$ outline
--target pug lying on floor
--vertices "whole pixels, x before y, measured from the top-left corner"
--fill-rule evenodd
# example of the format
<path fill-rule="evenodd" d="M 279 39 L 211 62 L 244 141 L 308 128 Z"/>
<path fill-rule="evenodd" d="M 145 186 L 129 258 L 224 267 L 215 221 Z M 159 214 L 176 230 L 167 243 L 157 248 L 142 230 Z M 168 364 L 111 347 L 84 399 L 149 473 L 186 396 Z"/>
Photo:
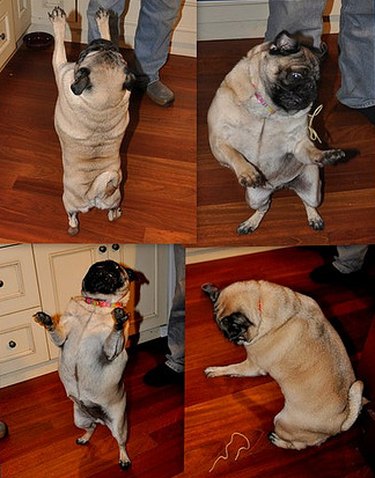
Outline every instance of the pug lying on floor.
<path fill-rule="evenodd" d="M 76 426 L 85 430 L 84 435 L 75 442 L 83 446 L 88 443 L 98 423 L 107 425 L 119 445 L 119 464 L 122 469 L 127 469 L 131 463 L 125 447 L 127 437 L 126 398 L 123 381 L 123 374 L 127 361 L 125 346 L 128 333 L 126 327 L 128 316 L 124 308 L 128 302 L 130 293 L 130 282 L 135 278 L 133 270 L 124 267 L 111 260 L 98 262 L 91 266 L 82 282 L 82 296 L 71 299 L 59 322 L 43 312 L 37 312 L 33 319 L 47 330 L 54 344 L 60 348 L 59 374 L 68 396 L 74 403 L 74 421 Z"/>
<path fill-rule="evenodd" d="M 102 38 L 93 41 L 81 53 L 76 64 L 67 62 L 64 42 L 66 19 L 66 14 L 61 8 L 55 7 L 50 15 L 55 37 L 55 44 L 52 61 L 58 92 L 58 97 L 55 109 L 55 128 L 61 144 L 64 173 L 64 184 L 63 203 L 69 219 L 69 235 L 76 235 L 79 231 L 78 213 L 85 213 L 94 207 L 108 211 L 108 218 L 111 222 L 121 216 L 120 204 L 121 200 L 120 184 L 122 180 L 121 163 L 119 151 L 124 134 L 129 121 L 128 107 L 131 87 L 135 77 L 128 69 L 126 62 L 115 45 L 110 40 L 108 12 L 102 9 L 97 11 L 97 21 Z"/>
<path fill-rule="evenodd" d="M 208 112 L 208 131 L 210 148 L 215 158 L 224 166 L 231 168 L 237 176 L 239 182 L 246 190 L 246 201 L 256 212 L 248 219 L 239 225 L 237 232 L 241 234 L 247 234 L 256 230 L 270 207 L 273 192 L 282 188 L 288 188 L 294 190 L 302 200 L 306 210 L 309 225 L 315 230 L 323 229 L 324 223 L 316 208 L 321 204 L 321 183 L 319 169 L 326 165 L 345 161 L 345 153 L 338 149 L 323 151 L 317 149 L 309 138 L 308 129 L 308 114 L 317 96 L 317 83 L 319 76 L 319 60 L 312 50 L 300 44 L 298 40 L 284 31 L 277 36 L 274 42 L 267 42 L 256 46 L 227 74 L 216 93 Z"/>
<path fill-rule="evenodd" d="M 268 374 L 278 383 L 285 398 L 284 409 L 274 417 L 274 431 L 268 435 L 272 443 L 279 447 L 300 450 L 308 446 L 319 445 L 332 436 L 349 429 L 358 417 L 362 404 L 362 382 L 356 379 L 348 356 L 341 340 L 314 300 L 282 286 L 263 281 L 235 282 L 222 290 L 211 284 L 205 284 L 201 287 L 213 302 L 215 319 L 220 329 L 231 342 L 246 347 L 247 358 L 241 363 L 219 367 L 209 367 L 204 371 L 208 377 L 228 376 L 243 377 L 251 377 Z"/>

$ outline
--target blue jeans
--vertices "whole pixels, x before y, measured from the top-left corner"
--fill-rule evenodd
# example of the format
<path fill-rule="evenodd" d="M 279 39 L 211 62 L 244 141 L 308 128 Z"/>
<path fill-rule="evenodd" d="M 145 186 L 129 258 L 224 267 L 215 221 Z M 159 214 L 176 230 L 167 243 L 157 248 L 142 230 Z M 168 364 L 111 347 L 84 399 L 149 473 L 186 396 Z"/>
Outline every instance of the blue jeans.
<path fill-rule="evenodd" d="M 352 108 L 363 108 L 375 105 L 375 0 L 342 0 L 342 6 L 340 14 L 340 23 L 339 44 L 340 48 L 339 63 L 341 74 L 341 85 L 336 97 L 340 102 Z M 270 13 L 265 37 L 267 41 L 273 40 L 280 31 L 285 29 L 292 33 L 299 30 L 313 38 L 315 47 L 319 47 L 323 21 L 322 14 L 327 0 L 269 0 Z"/>
<path fill-rule="evenodd" d="M 176 275 L 176 287 L 169 319 L 168 328 L 168 346 L 170 350 L 170 354 L 167 357 L 166 365 L 170 367 L 173 370 L 179 373 L 184 371 L 184 365 L 185 345 L 184 341 L 185 321 L 185 249 L 179 245 L 174 245 L 174 252 Z"/>
<path fill-rule="evenodd" d="M 135 38 L 135 47 L 134 49 L 137 61 L 137 73 L 146 79 L 146 83 L 151 83 L 159 80 L 159 72 L 166 62 L 168 57 L 170 42 L 174 26 L 177 21 L 181 5 L 181 0 L 141 0 L 141 4 Z M 95 14 L 100 6 L 104 8 L 113 10 L 119 18 L 125 7 L 125 0 L 90 0 L 87 11 L 88 23 L 88 42 L 100 37 L 95 18 Z M 111 32 L 113 41 L 117 41 L 119 28 L 118 19 L 117 20 L 117 27 L 111 23 Z"/>

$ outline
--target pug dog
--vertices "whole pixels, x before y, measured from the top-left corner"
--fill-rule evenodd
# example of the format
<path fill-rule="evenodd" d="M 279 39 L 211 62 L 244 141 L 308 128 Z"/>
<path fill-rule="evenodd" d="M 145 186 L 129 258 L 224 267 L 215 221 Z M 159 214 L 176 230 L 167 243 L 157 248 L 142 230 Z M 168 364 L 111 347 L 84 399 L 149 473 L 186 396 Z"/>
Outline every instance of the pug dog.
<path fill-rule="evenodd" d="M 208 131 L 210 148 L 215 158 L 224 166 L 231 168 L 236 175 L 239 182 L 246 190 L 246 200 L 249 206 L 257 211 L 250 218 L 240 224 L 237 230 L 238 234 L 247 234 L 255 231 L 270 207 L 272 193 L 281 188 L 293 189 L 301 199 L 305 207 L 309 225 L 315 230 L 323 229 L 324 223 L 316 208 L 321 204 L 321 183 L 319 169 L 326 165 L 339 163 L 346 160 L 345 154 L 340 148 L 324 151 L 318 150 L 308 136 L 308 114 L 317 96 L 317 82 L 319 78 L 319 60 L 313 50 L 301 44 L 296 37 L 283 30 L 273 42 L 266 42 L 255 47 L 227 74 L 216 93 L 208 112 Z"/>
<path fill-rule="evenodd" d="M 62 151 L 64 174 L 63 182 L 64 186 L 63 203 L 68 216 L 69 226 L 68 233 L 75 236 L 79 231 L 78 214 L 87 212 L 94 207 L 108 211 L 108 219 L 112 222 L 121 216 L 121 196 L 120 185 L 122 180 L 121 163 L 119 150 L 129 119 L 128 107 L 131 88 L 135 78 L 128 68 L 126 63 L 117 46 L 110 41 L 109 24 L 109 12 L 100 8 L 97 13 L 97 22 L 102 38 L 93 41 L 81 53 L 76 63 L 67 62 L 64 41 L 66 21 L 66 13 L 60 8 L 56 6 L 49 15 L 53 26 L 55 41 L 52 63 L 58 90 L 58 97 L 55 109 L 55 128 L 59 138 Z"/>
<path fill-rule="evenodd" d="M 264 281 L 251 281 L 236 282 L 221 290 L 212 284 L 204 284 L 202 288 L 212 301 L 214 308 L 214 317 L 221 331 L 234 344 L 244 346 L 247 356 L 245 360 L 236 364 L 219 367 L 209 367 L 204 370 L 207 377 L 229 376 L 238 377 L 252 377 L 269 374 L 279 385 L 285 399 L 284 408 L 274 417 L 274 431 L 268 435 L 274 445 L 283 448 L 301 450 L 308 446 L 320 445 L 330 437 L 350 428 L 358 417 L 362 404 L 362 382 L 356 379 L 348 356 L 340 338 L 323 314 L 317 303 L 312 299 L 282 286 Z"/>
<path fill-rule="evenodd" d="M 59 363 L 59 375 L 68 396 L 74 403 L 74 422 L 77 427 L 85 430 L 84 434 L 76 440 L 76 444 L 83 445 L 88 443 L 98 423 L 104 424 L 109 428 L 119 447 L 119 464 L 122 469 L 127 469 L 131 463 L 125 448 L 127 438 L 126 397 L 123 381 L 123 375 L 127 360 L 125 345 L 128 334 L 128 315 L 125 308 L 130 296 L 130 282 L 135 279 L 135 272 L 109 259 L 92 265 L 82 281 L 82 295 L 71 299 L 64 314 L 58 320 L 43 312 L 38 312 L 33 316 L 35 321 L 47 330 L 54 344 L 60 348 Z"/>

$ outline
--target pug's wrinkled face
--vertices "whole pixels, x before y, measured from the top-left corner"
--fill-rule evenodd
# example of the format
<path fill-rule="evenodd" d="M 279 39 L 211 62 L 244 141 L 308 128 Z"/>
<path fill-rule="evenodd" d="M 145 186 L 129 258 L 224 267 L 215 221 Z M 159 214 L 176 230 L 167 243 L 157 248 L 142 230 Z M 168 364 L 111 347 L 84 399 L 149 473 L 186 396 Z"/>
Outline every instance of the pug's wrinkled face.
<path fill-rule="evenodd" d="M 225 337 L 233 343 L 237 345 L 247 345 L 251 342 L 252 334 L 251 328 L 255 325 L 242 311 L 236 309 L 235 303 L 226 300 L 226 298 L 220 295 L 220 290 L 212 284 L 209 283 L 202 285 L 202 289 L 209 297 L 213 303 L 214 311 L 214 319 Z"/>
<path fill-rule="evenodd" d="M 267 46 L 268 50 L 264 64 L 264 73 L 267 79 L 265 86 L 267 93 L 276 105 L 288 112 L 304 110 L 310 106 L 316 100 L 317 94 L 317 82 L 319 78 L 319 60 L 313 49 L 303 45 L 297 35 L 291 35 L 287 32 L 283 31 Z"/>
<path fill-rule="evenodd" d="M 125 60 L 119 51 L 118 47 L 108 40 L 98 39 L 91 42 L 86 49 L 82 51 L 75 66 L 74 73 L 74 81 L 71 86 L 72 92 L 78 96 L 85 92 L 96 93 L 110 89 L 115 98 L 119 96 L 123 96 L 125 91 L 130 91 L 135 81 L 135 76 L 129 70 Z"/>
<path fill-rule="evenodd" d="M 131 281 L 135 280 L 135 274 L 133 270 L 125 267 L 112 260 L 108 260 L 94 263 L 89 269 L 82 282 L 82 295 L 93 298 L 98 299 L 108 300 L 113 302 L 122 299 L 129 291 Z"/>

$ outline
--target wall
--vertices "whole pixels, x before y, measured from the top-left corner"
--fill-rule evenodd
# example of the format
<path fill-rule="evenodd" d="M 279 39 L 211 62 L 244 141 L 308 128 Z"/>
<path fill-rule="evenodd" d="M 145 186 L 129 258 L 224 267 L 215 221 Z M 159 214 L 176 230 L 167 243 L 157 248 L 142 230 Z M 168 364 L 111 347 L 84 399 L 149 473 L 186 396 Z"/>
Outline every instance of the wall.
<path fill-rule="evenodd" d="M 268 14 L 268 0 L 198 0 L 198 40 L 230 39 L 241 38 L 258 38 L 264 36 Z M 341 5 L 341 0 L 328 0 L 324 14 L 325 18 L 324 27 L 324 33 L 334 33 L 338 32 L 339 24 L 339 13 Z"/>

